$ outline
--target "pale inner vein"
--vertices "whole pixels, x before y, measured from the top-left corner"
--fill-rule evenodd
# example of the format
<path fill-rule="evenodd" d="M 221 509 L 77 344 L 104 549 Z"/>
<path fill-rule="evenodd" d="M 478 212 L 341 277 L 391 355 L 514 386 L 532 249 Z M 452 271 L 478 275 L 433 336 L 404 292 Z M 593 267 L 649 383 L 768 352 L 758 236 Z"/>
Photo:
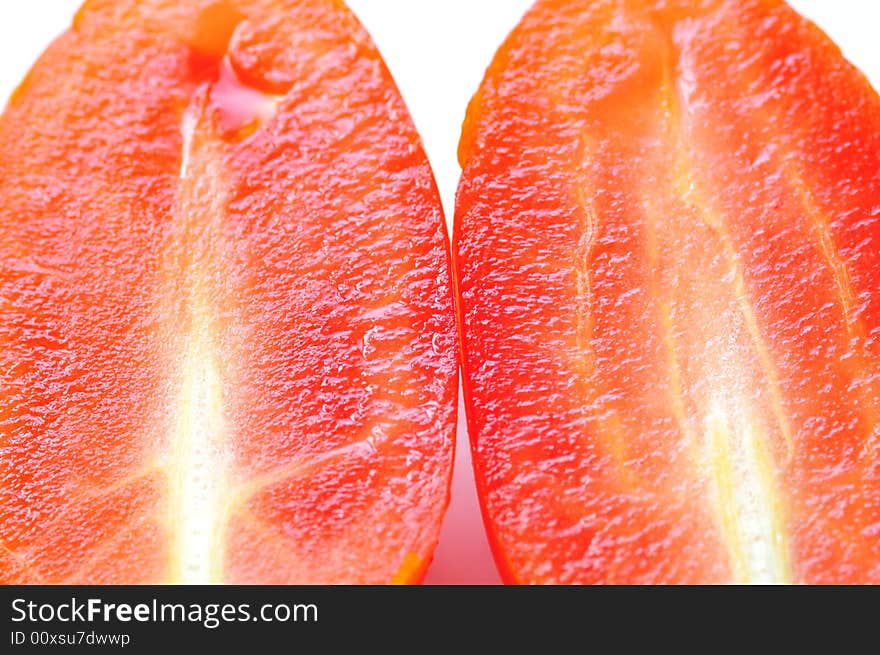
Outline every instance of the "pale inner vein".
<path fill-rule="evenodd" d="M 196 244 L 190 244 L 192 255 L 186 244 L 195 232 L 203 240 L 216 242 L 211 230 L 223 217 L 225 200 L 222 172 L 217 169 L 221 160 L 209 145 L 200 143 L 197 133 L 198 118 L 192 107 L 184 115 L 181 126 L 184 147 L 182 157 L 177 221 L 186 236 L 183 245 L 189 294 L 185 310 L 188 320 L 183 348 L 171 447 L 169 518 L 172 529 L 172 582 L 187 584 L 205 584 L 222 581 L 223 529 L 225 522 L 225 497 L 228 480 L 228 461 L 223 413 L 223 386 L 217 357 L 216 334 L 213 318 L 216 312 L 210 301 L 209 263 Z"/>
<path fill-rule="evenodd" d="M 687 69 L 687 57 L 676 56 L 671 39 L 665 84 L 670 119 L 669 130 L 675 149 L 677 188 L 682 199 L 715 233 L 720 242 L 729 272 L 726 281 L 707 279 L 704 288 L 731 311 L 731 316 L 739 315 L 740 329 L 736 330 L 719 316 L 700 316 L 705 342 L 701 378 L 709 393 L 699 393 L 703 452 L 698 459 L 710 483 L 718 523 L 729 554 L 734 582 L 769 584 L 790 582 L 791 578 L 784 509 L 776 478 L 776 463 L 770 450 L 771 424 L 775 422 L 786 448 L 792 449 L 792 436 L 779 391 L 778 375 L 760 331 L 746 287 L 742 268 L 724 216 L 712 207 L 706 196 L 689 151 L 689 145 L 696 140 L 690 130 L 689 110 L 690 80 L 694 77 Z M 753 385 L 763 385 L 770 402 L 770 417 L 753 406 L 746 389 Z M 754 356 L 765 380 L 758 379 L 740 360 Z M 739 342 L 746 335 L 746 343 Z"/>

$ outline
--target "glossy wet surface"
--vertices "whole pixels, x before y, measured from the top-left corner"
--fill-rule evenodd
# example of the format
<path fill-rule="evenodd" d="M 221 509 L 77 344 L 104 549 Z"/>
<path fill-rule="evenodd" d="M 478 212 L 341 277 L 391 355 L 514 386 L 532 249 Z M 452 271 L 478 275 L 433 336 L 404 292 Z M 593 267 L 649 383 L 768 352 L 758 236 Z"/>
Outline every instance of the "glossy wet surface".
<path fill-rule="evenodd" d="M 437 192 L 415 128 L 374 46 L 351 14 L 334 2 L 91 2 L 30 73 L 0 123 L 0 237 L 2 298 L 0 520 L 0 577 L 7 582 L 378 582 L 419 580 L 430 557 L 448 495 L 455 413 L 456 357 L 448 252 Z"/>
<path fill-rule="evenodd" d="M 457 248 L 463 310 L 465 373 L 479 485 L 490 522 L 490 536 L 507 579 L 526 582 L 865 582 L 878 580 L 880 513 L 880 295 L 880 98 L 820 31 L 777 2 L 609 2 L 536 4 L 499 52 L 470 110 L 459 150 L 464 169 L 457 207 Z"/>

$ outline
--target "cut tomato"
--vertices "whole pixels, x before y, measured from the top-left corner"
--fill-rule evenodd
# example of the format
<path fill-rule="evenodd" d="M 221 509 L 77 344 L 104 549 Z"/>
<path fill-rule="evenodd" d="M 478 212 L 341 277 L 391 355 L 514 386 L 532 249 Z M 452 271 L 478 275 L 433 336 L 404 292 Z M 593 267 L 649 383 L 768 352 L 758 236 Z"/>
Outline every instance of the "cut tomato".
<path fill-rule="evenodd" d="M 468 111 L 459 154 L 464 171 L 457 200 L 455 245 L 460 288 L 466 405 L 484 517 L 499 567 L 508 581 L 522 583 L 880 583 L 880 97 L 822 32 L 779 0 L 541 2 L 537 3 L 500 49 Z"/>
<path fill-rule="evenodd" d="M 375 583 L 419 581 L 430 560 L 449 492 L 455 419 L 457 352 L 448 245 L 438 193 L 418 135 L 383 61 L 363 28 L 342 3 L 325 0 L 145 1 L 91 0 L 32 69 L 0 119 L 0 456 L 0 582 L 137 583 Z"/>

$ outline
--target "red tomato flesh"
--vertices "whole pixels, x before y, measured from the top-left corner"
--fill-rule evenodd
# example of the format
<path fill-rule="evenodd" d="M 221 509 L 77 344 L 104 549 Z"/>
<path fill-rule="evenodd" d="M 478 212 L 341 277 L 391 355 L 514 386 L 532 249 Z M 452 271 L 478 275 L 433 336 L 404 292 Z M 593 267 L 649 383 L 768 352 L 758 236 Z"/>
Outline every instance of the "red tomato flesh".
<path fill-rule="evenodd" d="M 438 194 L 418 136 L 386 66 L 363 28 L 341 2 L 326 0 L 144 1 L 91 0 L 32 69 L 0 120 L 0 510 L 0 583 L 92 583 L 375 583 L 419 581 L 430 559 L 449 493 L 456 403 L 457 348 L 448 247 Z"/>
<path fill-rule="evenodd" d="M 468 113 L 459 152 L 464 172 L 457 199 L 455 240 L 462 318 L 464 383 L 476 473 L 488 532 L 505 579 L 521 583 L 880 583 L 880 97 L 820 30 L 778 0 L 540 2 L 528 13 L 497 54 Z"/>

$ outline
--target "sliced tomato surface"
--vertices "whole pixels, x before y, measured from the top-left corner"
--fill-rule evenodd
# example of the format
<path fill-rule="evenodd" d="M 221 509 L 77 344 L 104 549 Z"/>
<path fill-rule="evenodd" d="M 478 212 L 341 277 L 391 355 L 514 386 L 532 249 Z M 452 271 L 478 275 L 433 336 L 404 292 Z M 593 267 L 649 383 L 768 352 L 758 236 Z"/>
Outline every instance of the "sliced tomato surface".
<path fill-rule="evenodd" d="M 92 0 L 81 9 L 72 27 L 47 50 L 10 101 L 0 127 L 0 581 L 23 583 L 375 583 L 419 581 L 430 559 L 449 494 L 456 396 L 457 348 L 448 247 L 439 198 L 419 137 L 383 61 L 363 28 L 342 3 L 326 0 L 144 1 Z"/>
<path fill-rule="evenodd" d="M 522 583 L 879 583 L 880 574 L 880 97 L 824 33 L 780 1 L 540 1 L 528 13 L 497 54 L 468 112 L 460 148 L 463 175 L 457 199 L 455 244 L 462 316 L 464 381 L 473 453 L 484 516 L 499 567 L 508 581 Z"/>

